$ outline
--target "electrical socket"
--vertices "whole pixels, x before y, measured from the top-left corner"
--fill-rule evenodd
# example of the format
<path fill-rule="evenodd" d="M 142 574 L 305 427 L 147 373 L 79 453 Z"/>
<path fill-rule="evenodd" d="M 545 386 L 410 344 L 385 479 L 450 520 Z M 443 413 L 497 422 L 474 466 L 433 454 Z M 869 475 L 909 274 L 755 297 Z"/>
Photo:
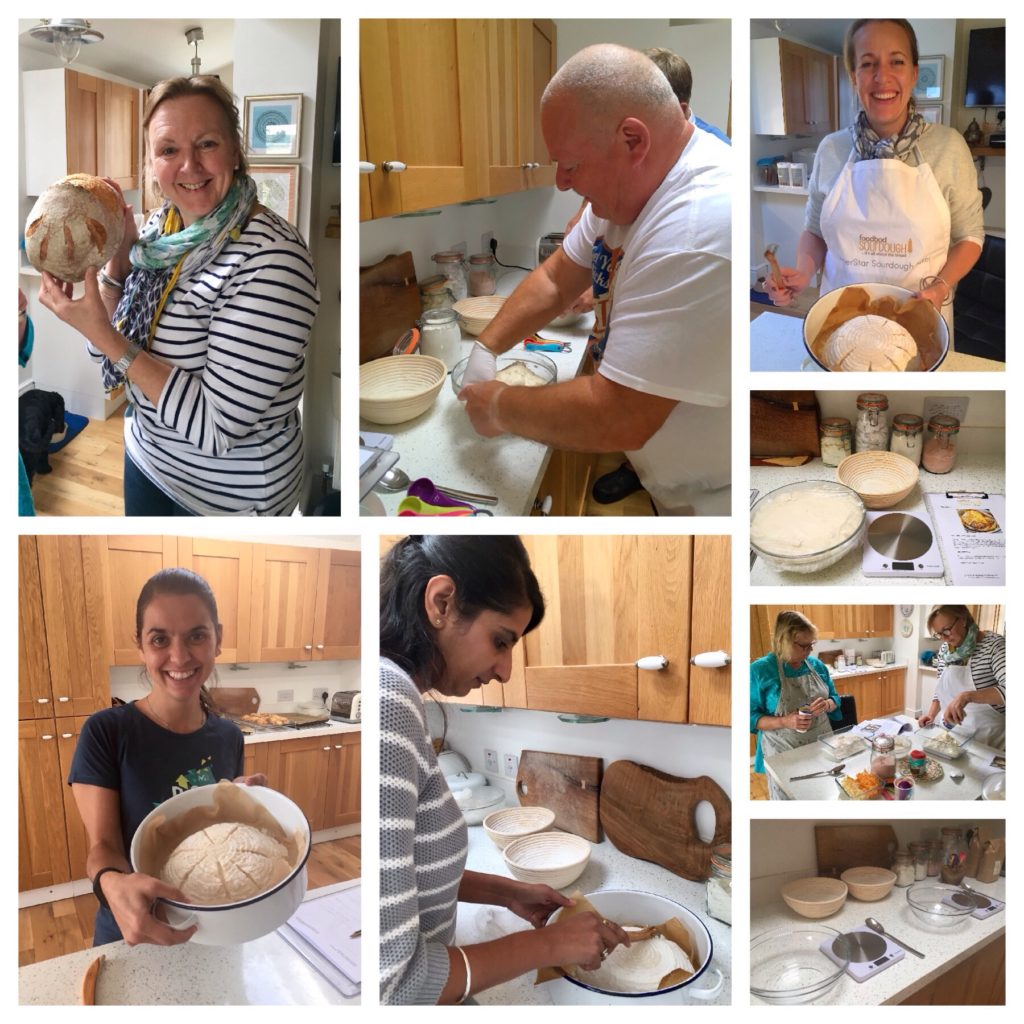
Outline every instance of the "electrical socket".
<path fill-rule="evenodd" d="M 507 778 L 516 778 L 518 767 L 518 757 L 513 754 L 505 754 L 503 762 L 504 764 L 504 773 Z"/>
<path fill-rule="evenodd" d="M 498 756 L 496 750 L 485 749 L 485 771 L 492 774 L 498 774 Z"/>
<path fill-rule="evenodd" d="M 312 687 L 311 694 L 311 699 L 325 704 L 329 693 L 321 686 Z"/>
<path fill-rule="evenodd" d="M 277 703 L 286 703 L 294 701 L 294 692 L 291 688 L 286 690 L 277 690 Z"/>

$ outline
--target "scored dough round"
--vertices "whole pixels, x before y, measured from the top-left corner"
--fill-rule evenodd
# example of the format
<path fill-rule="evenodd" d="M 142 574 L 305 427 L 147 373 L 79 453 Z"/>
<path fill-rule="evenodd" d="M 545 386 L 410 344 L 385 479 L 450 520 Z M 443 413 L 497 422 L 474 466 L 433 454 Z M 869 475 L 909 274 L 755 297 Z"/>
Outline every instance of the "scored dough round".
<path fill-rule="evenodd" d="M 573 976 L 589 985 L 607 991 L 635 993 L 656 991 L 665 977 L 679 969 L 694 973 L 694 966 L 679 945 L 661 935 L 657 934 L 648 939 L 636 942 L 628 947 L 621 945 L 615 948 L 596 971 L 587 971 L 577 967 Z"/>
<path fill-rule="evenodd" d="M 918 356 L 918 347 L 913 337 L 900 323 L 872 313 L 851 318 L 842 324 L 831 334 L 824 348 L 824 361 L 832 371 L 904 371 L 912 360 Z"/>
<path fill-rule="evenodd" d="M 255 827 L 235 823 L 221 822 L 209 826 L 183 840 L 170 855 L 162 872 L 163 880 L 181 890 L 189 902 L 199 904 L 235 903 L 265 892 L 288 875 L 291 870 L 285 846 Z"/>

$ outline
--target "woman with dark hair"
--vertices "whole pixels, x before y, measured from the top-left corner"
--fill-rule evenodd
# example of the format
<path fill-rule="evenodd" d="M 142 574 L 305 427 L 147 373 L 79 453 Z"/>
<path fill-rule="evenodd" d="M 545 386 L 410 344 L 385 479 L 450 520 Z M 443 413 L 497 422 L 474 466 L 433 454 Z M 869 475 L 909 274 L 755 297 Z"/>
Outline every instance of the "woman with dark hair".
<path fill-rule="evenodd" d="M 510 675 L 512 646 L 541 622 L 545 606 L 525 548 L 518 537 L 436 536 L 401 539 L 382 560 L 380 597 L 381 775 L 381 1004 L 450 1004 L 463 1002 L 474 993 L 542 967 L 578 964 L 594 970 L 611 950 L 629 939 L 621 928 L 590 913 L 542 927 L 557 908 L 573 902 L 549 887 L 466 870 L 467 827 L 440 771 L 425 720 L 423 694 L 432 689 L 446 695 L 463 696 L 494 679 L 504 683 Z M 504 906 L 536 928 L 466 947 L 454 946 L 457 901 Z"/>
<path fill-rule="evenodd" d="M 125 238 L 121 248 L 100 272 L 86 271 L 84 298 L 72 299 L 72 286 L 44 273 L 39 301 L 87 338 L 89 354 L 100 363 L 107 392 L 125 385 L 134 411 L 125 421 L 125 515 L 289 515 L 301 496 L 303 458 L 300 414 L 307 345 L 320 298 L 310 252 L 297 230 L 258 202 L 255 182 L 248 174 L 237 109 L 229 92 L 214 75 L 160 81 L 148 95 L 143 123 L 147 172 L 166 201 L 138 233 L 130 206 L 125 206 Z"/>
<path fill-rule="evenodd" d="M 236 725 L 216 715 L 205 686 L 213 672 L 222 637 L 215 598 L 206 580 L 189 570 L 177 568 L 157 572 L 143 587 L 136 606 L 136 642 L 151 689 L 144 699 L 98 712 L 87 719 L 77 745 L 68 780 L 89 838 L 87 872 L 100 905 L 95 921 L 94 946 L 113 941 L 173 945 L 189 940 L 196 928 L 176 932 L 152 913 L 158 898 L 185 899 L 178 890 L 156 878 L 133 872 L 128 856 L 132 838 L 143 819 L 157 805 L 186 789 L 227 779 L 247 784 L 266 784 L 264 775 L 243 776 L 243 737 Z"/>

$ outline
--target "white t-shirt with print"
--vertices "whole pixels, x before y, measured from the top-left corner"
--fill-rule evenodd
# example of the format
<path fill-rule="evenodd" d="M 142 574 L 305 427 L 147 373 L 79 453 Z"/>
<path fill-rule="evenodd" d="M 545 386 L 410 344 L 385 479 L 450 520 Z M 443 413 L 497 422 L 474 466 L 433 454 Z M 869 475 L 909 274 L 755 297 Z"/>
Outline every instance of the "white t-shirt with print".
<path fill-rule="evenodd" d="M 604 348 L 597 371 L 620 385 L 679 402 L 664 423 L 640 450 L 626 453 L 658 508 L 666 513 L 695 511 L 699 514 L 728 514 L 730 471 L 730 244 L 731 240 L 729 147 L 709 133 L 695 130 L 681 156 L 633 223 L 623 227 L 595 217 L 589 206 L 562 245 L 567 256 L 578 264 L 593 267 L 596 322 L 592 340 Z"/>

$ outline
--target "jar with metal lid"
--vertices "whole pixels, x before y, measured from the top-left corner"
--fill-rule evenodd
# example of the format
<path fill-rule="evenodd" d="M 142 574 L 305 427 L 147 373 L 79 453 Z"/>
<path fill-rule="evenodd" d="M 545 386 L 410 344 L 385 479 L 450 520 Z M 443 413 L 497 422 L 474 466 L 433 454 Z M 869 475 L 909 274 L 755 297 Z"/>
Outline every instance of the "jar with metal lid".
<path fill-rule="evenodd" d="M 731 926 L 731 883 L 732 879 L 731 844 L 719 844 L 712 849 L 710 864 L 710 874 L 706 883 L 707 911 L 710 916 Z"/>
<path fill-rule="evenodd" d="M 454 301 L 459 301 L 468 297 L 468 285 L 465 266 L 462 254 L 456 251 L 442 251 L 432 255 L 431 259 L 436 265 L 438 272 L 448 279 L 448 287 L 452 294 Z"/>
<path fill-rule="evenodd" d="M 954 417 L 945 415 L 935 415 L 930 418 L 927 429 L 927 434 L 923 449 L 921 464 L 926 471 L 937 474 L 949 473 L 954 467 L 957 455 L 957 438 L 960 428 L 960 421 Z"/>
<path fill-rule="evenodd" d="M 961 829 L 950 827 L 942 829 L 942 864 L 940 873 L 942 882 L 953 885 L 960 885 L 964 878 L 966 870 L 967 847 L 962 835 Z"/>
<path fill-rule="evenodd" d="M 921 461 L 924 422 L 922 417 L 910 414 L 898 414 L 892 418 L 892 434 L 889 447 L 890 451 L 904 456 L 919 466 Z"/>
<path fill-rule="evenodd" d="M 858 414 L 855 430 L 855 448 L 856 452 L 871 451 L 887 451 L 889 447 L 888 397 L 879 393 L 864 393 L 857 396 L 856 402 Z"/>
<path fill-rule="evenodd" d="M 453 369 L 461 356 L 461 342 L 462 334 L 457 313 L 451 308 L 427 310 L 417 322 L 421 332 L 420 351 L 424 354 L 441 359 L 449 370 Z"/>
<path fill-rule="evenodd" d="M 924 841 L 909 842 L 909 850 L 913 860 L 915 881 L 920 881 L 927 878 L 928 870 L 928 843 Z"/>
<path fill-rule="evenodd" d="M 852 425 L 848 419 L 839 417 L 823 419 L 819 425 L 821 457 L 823 462 L 826 466 L 837 467 L 841 461 L 852 453 Z"/>
<path fill-rule="evenodd" d="M 450 308 L 455 300 L 449 287 L 448 279 L 443 275 L 438 274 L 419 281 L 419 289 L 422 309 L 426 311 L 430 309 Z"/>
<path fill-rule="evenodd" d="M 469 256 L 468 288 L 470 296 L 485 296 L 495 294 L 497 285 L 496 257 L 490 253 L 480 253 Z"/>
<path fill-rule="evenodd" d="M 909 851 L 898 851 L 895 855 L 895 860 L 892 869 L 896 875 L 896 886 L 903 887 L 911 886 L 915 879 L 915 871 L 913 859 Z"/>
<path fill-rule="evenodd" d="M 927 874 L 930 877 L 939 876 L 942 865 L 942 844 L 941 840 L 935 839 L 927 841 L 928 847 Z"/>
<path fill-rule="evenodd" d="M 871 742 L 871 749 L 870 770 L 884 782 L 892 782 L 896 773 L 895 741 L 890 735 L 876 735 Z"/>

